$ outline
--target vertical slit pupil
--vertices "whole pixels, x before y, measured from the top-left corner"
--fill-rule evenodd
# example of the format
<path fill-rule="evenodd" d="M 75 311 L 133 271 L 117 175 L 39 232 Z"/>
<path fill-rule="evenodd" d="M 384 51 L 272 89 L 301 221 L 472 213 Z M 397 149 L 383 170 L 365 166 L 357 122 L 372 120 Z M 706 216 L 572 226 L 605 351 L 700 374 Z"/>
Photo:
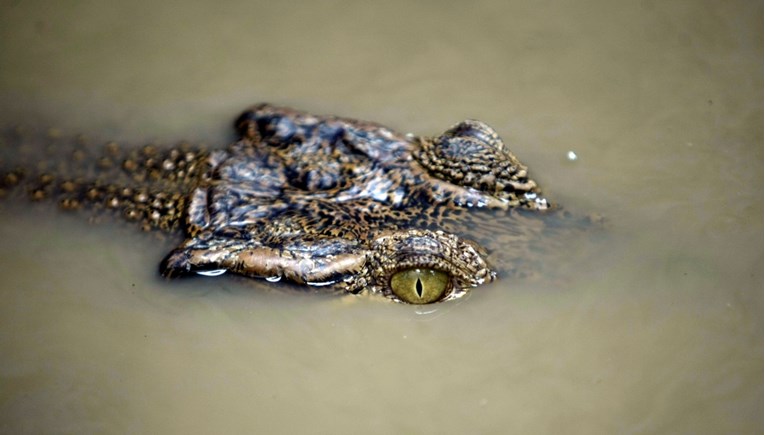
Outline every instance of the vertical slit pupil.
<path fill-rule="evenodd" d="M 420 297 L 421 299 L 423 292 L 423 286 L 421 281 L 419 277 L 418 277 L 416 282 L 415 289 L 417 293 L 418 297 Z"/>

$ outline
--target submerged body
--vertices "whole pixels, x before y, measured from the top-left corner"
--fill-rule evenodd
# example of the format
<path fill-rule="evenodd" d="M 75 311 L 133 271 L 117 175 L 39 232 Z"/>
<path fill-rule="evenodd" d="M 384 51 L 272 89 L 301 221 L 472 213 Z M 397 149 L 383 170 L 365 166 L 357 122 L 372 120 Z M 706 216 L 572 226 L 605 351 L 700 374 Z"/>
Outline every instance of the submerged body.
<path fill-rule="evenodd" d="M 505 215 L 519 215 L 518 209 L 540 211 L 550 208 L 524 167 L 505 147 L 498 135 L 487 125 L 478 121 L 463 121 L 436 138 L 404 135 L 373 123 L 329 116 L 317 116 L 261 103 L 242 114 L 235 123 L 241 139 L 224 149 L 206 151 L 185 147 L 164 151 L 149 149 L 127 155 L 107 146 L 107 158 L 76 177 L 59 178 L 41 173 L 29 188 L 32 197 L 57 196 L 65 207 L 75 208 L 85 203 L 121 210 L 126 217 L 142 221 L 144 226 L 183 231 L 187 239 L 164 259 L 159 270 L 167 278 L 191 274 L 215 275 L 227 272 L 276 281 L 280 279 L 352 293 L 368 290 L 401 302 L 428 303 L 461 297 L 470 289 L 493 279 L 496 275 L 481 244 L 498 235 L 474 228 L 476 215 L 490 209 Z M 6 173 L 4 183 L 9 186 L 18 183 L 22 173 Z M 51 173 L 73 172 L 66 168 L 48 168 Z"/>

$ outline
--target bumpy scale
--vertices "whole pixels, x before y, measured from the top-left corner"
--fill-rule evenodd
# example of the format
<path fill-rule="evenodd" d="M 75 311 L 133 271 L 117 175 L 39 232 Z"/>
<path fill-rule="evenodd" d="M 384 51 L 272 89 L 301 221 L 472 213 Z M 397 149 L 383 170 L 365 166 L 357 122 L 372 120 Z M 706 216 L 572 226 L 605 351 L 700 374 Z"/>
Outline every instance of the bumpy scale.
<path fill-rule="evenodd" d="M 487 253 L 478 243 L 456 234 L 471 222 L 472 209 L 515 209 L 547 210 L 550 206 L 523 165 L 509 152 L 492 128 L 478 120 L 463 121 L 436 138 L 403 135 L 377 124 L 332 116 L 318 116 L 262 103 L 244 112 L 234 123 L 242 138 L 225 149 L 207 151 L 186 146 L 164 151 L 149 147 L 138 151 L 122 152 L 112 145 L 100 159 L 79 158 L 87 162 L 79 177 L 58 178 L 48 173 L 72 173 L 71 168 L 34 172 L 35 181 L 26 185 L 32 198 L 57 197 L 64 207 L 76 208 L 85 203 L 121 210 L 127 218 L 141 221 L 146 228 L 183 229 L 188 238 L 159 265 L 162 276 L 173 277 L 191 274 L 215 275 L 228 272 L 275 281 L 283 279 L 302 284 L 353 293 L 369 290 L 400 302 L 420 304 L 458 298 L 474 287 L 494 279 L 495 272 L 486 261 Z M 4 191 L 20 182 L 26 173 L 11 170 L 3 178 Z M 124 180 L 126 176 L 132 182 L 121 186 L 104 180 Z"/>

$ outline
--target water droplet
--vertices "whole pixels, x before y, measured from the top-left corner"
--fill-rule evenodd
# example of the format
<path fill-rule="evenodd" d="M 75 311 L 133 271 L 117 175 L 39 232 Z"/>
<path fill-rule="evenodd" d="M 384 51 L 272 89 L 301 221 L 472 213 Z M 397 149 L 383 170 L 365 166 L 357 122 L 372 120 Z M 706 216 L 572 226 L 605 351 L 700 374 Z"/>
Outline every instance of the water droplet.
<path fill-rule="evenodd" d="M 227 269 L 219 269 L 219 270 L 199 271 L 195 272 L 199 275 L 212 277 L 219 276 L 225 273 Z"/>
<path fill-rule="evenodd" d="M 426 308 L 428 309 L 420 308 L 419 307 L 415 309 L 415 313 L 418 315 L 428 316 L 433 314 L 439 311 L 437 308 Z"/>
<path fill-rule="evenodd" d="M 568 151 L 567 156 L 568 160 L 573 161 L 577 160 L 578 158 L 577 154 L 573 151 Z"/>
<path fill-rule="evenodd" d="M 306 284 L 310 286 L 314 286 L 318 287 L 332 285 L 336 283 L 338 281 L 325 281 L 323 282 L 306 282 Z"/>

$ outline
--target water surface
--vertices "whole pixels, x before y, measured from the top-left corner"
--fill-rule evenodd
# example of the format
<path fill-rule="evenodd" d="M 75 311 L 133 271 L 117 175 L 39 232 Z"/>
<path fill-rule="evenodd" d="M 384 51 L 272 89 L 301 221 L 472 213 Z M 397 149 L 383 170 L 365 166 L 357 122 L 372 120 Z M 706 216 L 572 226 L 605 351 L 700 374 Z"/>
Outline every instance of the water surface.
<path fill-rule="evenodd" d="M 603 232 L 547 254 L 536 278 L 504 280 L 478 290 L 467 299 L 423 309 L 365 299 L 279 293 L 263 283 L 237 279 L 200 279 L 167 284 L 155 275 L 169 242 L 119 226 L 93 225 L 44 205 L 28 207 L 0 203 L 0 356 L 0 431 L 7 433 L 238 433 L 353 433 L 571 433 L 754 433 L 762 431 L 763 256 L 762 5 L 755 2 L 527 2 L 387 2 L 373 5 L 343 1 L 279 4 L 272 2 L 102 2 L 3 2 L 0 19 L 0 113 L 4 124 L 56 126 L 66 134 L 84 133 L 136 145 L 188 139 L 223 145 L 231 139 L 230 122 L 246 105 L 263 101 L 372 120 L 415 134 L 435 134 L 464 118 L 479 118 L 494 126 L 552 198 L 577 214 L 600 213 L 608 220 Z"/>

